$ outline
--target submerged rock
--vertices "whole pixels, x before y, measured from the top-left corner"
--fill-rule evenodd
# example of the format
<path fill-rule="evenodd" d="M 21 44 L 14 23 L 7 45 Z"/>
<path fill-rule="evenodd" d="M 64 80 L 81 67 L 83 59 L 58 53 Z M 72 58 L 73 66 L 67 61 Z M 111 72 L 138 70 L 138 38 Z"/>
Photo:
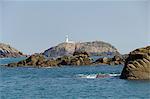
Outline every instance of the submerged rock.
<path fill-rule="evenodd" d="M 120 78 L 125 79 L 150 79 L 150 46 L 148 46 L 146 47 L 137 49 L 131 52 L 130 52 L 129 56 L 126 60 L 125 65 L 121 74 Z"/>
<path fill-rule="evenodd" d="M 9 45 L 2 43 L 0 43 L 0 58 L 9 57 L 18 57 L 27 56 L 25 55 L 21 52 L 14 48 Z"/>

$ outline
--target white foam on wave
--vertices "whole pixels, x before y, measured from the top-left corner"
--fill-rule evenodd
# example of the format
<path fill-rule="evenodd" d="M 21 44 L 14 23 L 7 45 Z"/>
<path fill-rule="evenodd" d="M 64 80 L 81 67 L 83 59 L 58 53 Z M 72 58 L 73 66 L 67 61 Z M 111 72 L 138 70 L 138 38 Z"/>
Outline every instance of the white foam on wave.
<path fill-rule="evenodd" d="M 78 74 L 77 77 L 84 78 L 92 78 L 90 79 L 96 78 L 97 75 L 95 74 L 88 75 L 84 74 Z"/>
<path fill-rule="evenodd" d="M 48 66 L 50 67 L 41 67 L 44 68 L 49 69 L 50 68 L 54 68 L 52 67 Z"/>
<path fill-rule="evenodd" d="M 109 74 L 109 76 L 113 77 L 120 76 L 122 74 Z"/>
<path fill-rule="evenodd" d="M 92 79 L 97 78 L 102 78 L 115 77 L 120 76 L 120 74 L 114 73 L 112 74 L 78 74 L 77 77 L 84 78 Z"/>

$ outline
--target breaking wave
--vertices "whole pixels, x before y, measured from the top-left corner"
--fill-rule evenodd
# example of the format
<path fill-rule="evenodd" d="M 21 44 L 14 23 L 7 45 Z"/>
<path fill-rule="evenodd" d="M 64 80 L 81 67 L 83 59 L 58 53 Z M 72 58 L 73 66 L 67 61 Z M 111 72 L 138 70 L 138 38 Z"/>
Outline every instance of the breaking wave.
<path fill-rule="evenodd" d="M 93 79 L 96 78 L 104 78 L 113 77 L 117 77 L 121 75 L 117 73 L 113 73 L 107 74 L 108 73 L 104 74 L 99 73 L 97 74 L 77 74 L 76 77 L 83 78 Z"/>

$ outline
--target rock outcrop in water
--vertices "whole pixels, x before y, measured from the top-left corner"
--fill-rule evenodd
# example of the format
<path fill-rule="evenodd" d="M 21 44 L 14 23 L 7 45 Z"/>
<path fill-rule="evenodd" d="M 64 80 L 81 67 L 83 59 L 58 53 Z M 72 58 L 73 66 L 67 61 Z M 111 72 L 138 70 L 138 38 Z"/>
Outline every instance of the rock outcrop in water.
<path fill-rule="evenodd" d="M 88 53 L 84 52 L 75 52 L 74 51 L 73 56 L 64 56 L 56 59 L 58 62 L 59 60 L 59 65 L 73 65 L 77 66 L 86 65 L 90 65 L 92 63 L 90 58 L 89 57 Z"/>
<path fill-rule="evenodd" d="M 150 79 L 150 46 L 148 46 L 146 47 L 137 49 L 131 52 L 130 52 L 129 56 L 126 60 L 125 65 L 121 74 L 120 78 L 125 79 Z"/>
<path fill-rule="evenodd" d="M 58 62 L 55 60 L 47 60 L 44 56 L 44 55 L 39 54 L 36 54 L 32 55 L 26 59 L 18 62 L 16 63 L 12 63 L 8 64 L 8 67 L 12 67 L 25 66 L 41 67 L 45 67 L 56 66 L 58 65 Z"/>
<path fill-rule="evenodd" d="M 124 64 L 124 60 L 125 61 L 123 57 L 118 55 L 115 55 L 115 56 L 111 58 L 107 57 L 100 58 L 98 59 L 94 62 L 92 63 L 95 64 L 102 64 L 113 65 L 117 65 Z"/>
<path fill-rule="evenodd" d="M 107 43 L 100 41 L 92 41 L 94 42 L 90 42 L 74 43 L 62 43 L 57 45 L 57 46 L 49 48 L 48 50 L 44 51 L 43 55 L 45 55 L 47 57 L 53 57 L 55 58 L 63 56 L 67 56 L 74 55 L 72 54 L 76 51 L 84 51 L 90 54 L 91 55 L 104 55 L 102 56 L 106 55 L 104 56 L 111 55 L 118 55 L 119 53 L 115 47 L 108 43 Z"/>
<path fill-rule="evenodd" d="M 88 53 L 84 52 L 75 52 L 74 51 L 73 56 L 65 56 L 58 58 L 54 60 L 50 60 L 44 57 L 46 56 L 40 54 L 36 54 L 30 56 L 30 57 L 25 60 L 21 61 L 17 63 L 12 63 L 8 64 L 8 67 L 22 66 L 26 66 L 41 67 L 50 67 L 55 66 L 70 65 L 79 65 L 77 66 L 82 65 L 90 65 L 91 63 L 91 59 L 89 57 Z"/>
<path fill-rule="evenodd" d="M 18 57 L 25 56 L 23 53 L 14 48 L 9 45 L 2 43 L 0 43 L 0 58 L 9 57 Z"/>

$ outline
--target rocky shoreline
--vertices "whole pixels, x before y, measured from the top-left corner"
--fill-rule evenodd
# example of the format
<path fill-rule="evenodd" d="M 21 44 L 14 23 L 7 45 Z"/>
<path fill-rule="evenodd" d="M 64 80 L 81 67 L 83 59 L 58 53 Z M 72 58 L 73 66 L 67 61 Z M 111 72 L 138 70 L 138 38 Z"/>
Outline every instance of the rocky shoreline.
<path fill-rule="evenodd" d="M 18 63 L 12 63 L 8 64 L 8 67 L 23 66 L 41 67 L 52 67 L 68 65 L 68 66 L 70 65 L 76 66 L 91 65 L 89 66 L 101 64 L 111 65 L 115 65 L 124 64 L 124 59 L 123 61 L 122 57 L 118 56 L 114 56 L 113 58 L 109 58 L 105 57 L 104 58 L 100 58 L 93 62 L 92 59 L 91 57 L 90 59 L 90 55 L 86 52 L 78 51 L 79 52 L 74 52 L 72 56 L 64 56 L 54 59 L 47 59 L 44 55 L 40 54 L 36 54 L 32 55 L 25 60 L 17 62 Z"/>
<path fill-rule="evenodd" d="M 89 65 L 87 66 L 99 65 L 103 64 L 104 65 L 124 65 L 120 78 L 123 79 L 144 79 L 150 79 L 150 46 L 148 46 L 146 47 L 137 49 L 129 53 L 130 54 L 122 55 L 118 54 L 113 56 L 114 57 L 108 57 L 104 56 L 101 58 L 96 59 L 98 60 L 92 61 L 95 60 L 90 57 L 91 53 L 87 52 L 83 50 L 76 50 L 71 54 L 67 55 L 69 54 L 60 55 L 60 57 L 54 58 L 48 57 L 44 54 L 43 53 L 39 54 L 34 54 L 30 56 L 26 59 L 18 62 L 16 63 L 11 63 L 4 66 L 13 67 L 27 66 L 34 67 L 44 67 L 49 68 L 53 67 L 70 66 L 84 66 Z M 25 56 L 24 54 L 17 50 L 13 48 L 8 45 L 2 44 L 0 44 L 1 46 L 1 58 L 6 57 L 20 57 Z"/>
<path fill-rule="evenodd" d="M 47 59 L 44 55 L 40 54 L 36 54 L 32 55 L 25 60 L 20 61 L 16 63 L 11 63 L 6 66 L 11 67 L 27 66 L 36 67 L 48 67 L 46 68 L 54 67 L 67 66 L 65 65 L 72 66 L 83 66 L 87 65 L 90 66 L 102 64 L 109 65 L 121 65 L 119 64 L 125 65 L 122 71 L 120 78 L 123 79 L 150 79 L 150 46 L 148 46 L 144 48 L 140 48 L 133 51 L 128 55 L 124 56 L 115 56 L 111 58 L 106 57 L 100 58 L 94 61 L 95 62 L 91 61 L 94 59 L 91 59 L 89 54 L 87 52 L 79 51 L 74 52 L 72 56 L 64 56 L 54 59 Z"/>

